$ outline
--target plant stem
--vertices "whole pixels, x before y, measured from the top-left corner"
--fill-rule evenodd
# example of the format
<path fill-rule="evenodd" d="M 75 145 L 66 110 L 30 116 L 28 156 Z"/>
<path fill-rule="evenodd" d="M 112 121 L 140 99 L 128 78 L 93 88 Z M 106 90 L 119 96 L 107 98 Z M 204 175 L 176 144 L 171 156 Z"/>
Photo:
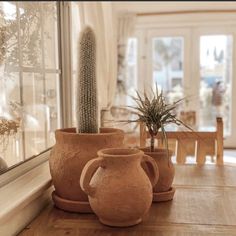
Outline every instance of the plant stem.
<path fill-rule="evenodd" d="M 151 143 L 150 148 L 151 146 L 151 152 L 154 152 L 154 144 L 155 140 L 153 135 L 151 135 Z"/>

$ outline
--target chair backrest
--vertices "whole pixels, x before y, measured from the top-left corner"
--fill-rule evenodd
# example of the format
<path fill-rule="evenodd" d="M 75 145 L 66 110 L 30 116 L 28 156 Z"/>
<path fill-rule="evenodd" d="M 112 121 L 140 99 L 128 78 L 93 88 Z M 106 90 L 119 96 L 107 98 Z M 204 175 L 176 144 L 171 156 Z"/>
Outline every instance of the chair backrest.
<path fill-rule="evenodd" d="M 191 155 L 196 156 L 196 163 L 200 165 L 204 164 L 206 160 L 206 155 L 216 156 L 216 164 L 223 165 L 223 123 L 222 118 L 218 117 L 216 120 L 216 131 L 211 132 L 199 131 L 168 131 L 166 132 L 168 140 L 169 148 L 175 153 L 176 157 L 176 162 L 179 164 L 185 164 L 187 155 Z M 146 141 L 150 136 L 146 128 L 145 124 L 141 123 L 140 126 L 140 147 L 146 147 Z M 158 147 L 163 147 L 162 134 L 159 132 L 156 138 L 158 141 Z"/>

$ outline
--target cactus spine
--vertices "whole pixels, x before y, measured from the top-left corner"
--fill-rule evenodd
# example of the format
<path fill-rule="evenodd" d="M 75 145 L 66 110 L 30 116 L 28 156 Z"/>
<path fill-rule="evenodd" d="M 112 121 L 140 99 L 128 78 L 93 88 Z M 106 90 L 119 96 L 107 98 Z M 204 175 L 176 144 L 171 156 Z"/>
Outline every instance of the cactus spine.
<path fill-rule="evenodd" d="M 97 96 L 96 73 L 96 40 L 94 31 L 90 27 L 86 26 L 80 33 L 79 42 L 79 59 L 77 93 L 77 103 L 76 107 L 77 123 L 77 133 L 98 133 L 98 113 Z"/>

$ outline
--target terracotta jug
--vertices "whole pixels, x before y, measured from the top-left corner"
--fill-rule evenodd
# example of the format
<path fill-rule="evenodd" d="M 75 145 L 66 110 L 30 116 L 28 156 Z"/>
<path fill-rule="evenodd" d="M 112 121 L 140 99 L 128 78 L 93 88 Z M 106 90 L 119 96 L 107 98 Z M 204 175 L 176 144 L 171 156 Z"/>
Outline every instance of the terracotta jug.
<path fill-rule="evenodd" d="M 87 213 L 92 212 L 87 196 L 80 187 L 79 181 L 82 170 L 86 163 L 90 160 L 97 157 L 97 151 L 104 148 L 119 147 L 123 147 L 124 133 L 122 130 L 111 128 L 101 128 L 100 133 L 94 134 L 84 134 L 76 133 L 75 128 L 68 128 L 64 129 L 59 129 L 55 131 L 56 143 L 51 152 L 49 159 L 50 170 L 55 190 L 52 195 L 53 200 L 57 207 L 67 211 L 76 212 L 85 212 Z"/>
<path fill-rule="evenodd" d="M 172 186 L 173 181 L 174 179 L 175 171 L 174 166 L 171 160 L 172 152 L 170 149 L 168 153 L 167 153 L 166 149 L 157 148 L 153 151 L 155 152 L 150 152 L 150 148 L 146 147 L 147 148 L 143 148 L 139 149 L 141 150 L 147 155 L 148 155 L 154 159 L 158 166 L 159 172 L 159 178 L 157 184 L 154 186 L 153 191 L 153 200 L 156 201 L 160 201 L 171 200 L 173 197 L 175 189 Z M 150 174 L 150 169 L 148 165 L 148 163 L 143 163 L 142 165 L 145 171 L 149 176 Z M 162 193 L 163 194 L 158 194 L 158 193 Z"/>
<path fill-rule="evenodd" d="M 153 159 L 146 155 L 141 151 L 137 149 L 123 148 L 121 149 L 115 148 L 103 149 L 98 152 L 99 157 L 88 162 L 83 169 L 80 180 L 81 188 L 88 194 L 91 207 L 102 223 L 106 225 L 119 227 L 135 225 L 141 222 L 143 217 L 150 208 L 152 200 L 152 188 L 157 182 L 159 174 L 157 165 Z M 141 162 L 145 161 L 150 164 L 150 180 L 141 166 Z"/>

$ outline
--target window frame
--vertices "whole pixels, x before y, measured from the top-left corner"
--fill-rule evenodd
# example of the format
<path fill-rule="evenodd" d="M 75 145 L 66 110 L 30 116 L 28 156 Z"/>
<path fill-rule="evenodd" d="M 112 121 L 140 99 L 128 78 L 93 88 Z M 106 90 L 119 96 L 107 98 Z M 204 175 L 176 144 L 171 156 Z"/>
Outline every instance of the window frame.
<path fill-rule="evenodd" d="M 46 69 L 38 68 L 39 72 L 52 73 L 58 72 L 59 80 L 59 92 L 60 106 L 59 115 L 61 118 L 61 128 L 71 126 L 72 122 L 71 115 L 67 115 L 72 113 L 72 97 L 67 95 L 70 95 L 71 87 L 71 78 L 72 74 L 71 59 L 71 42 L 70 38 L 71 36 L 70 27 L 71 21 L 70 6 L 71 8 L 70 2 L 60 1 L 62 2 L 56 2 L 57 8 L 58 25 L 57 23 L 58 31 L 58 62 L 59 68 L 58 70 Z M 40 153 L 24 160 L 10 167 L 4 172 L 0 174 L 0 188 L 8 184 L 38 166 L 48 161 L 50 151 L 52 147 L 51 147 L 44 150 Z M 32 72 L 33 68 L 21 67 L 19 72 L 23 74 L 22 69 L 28 72 Z"/>

